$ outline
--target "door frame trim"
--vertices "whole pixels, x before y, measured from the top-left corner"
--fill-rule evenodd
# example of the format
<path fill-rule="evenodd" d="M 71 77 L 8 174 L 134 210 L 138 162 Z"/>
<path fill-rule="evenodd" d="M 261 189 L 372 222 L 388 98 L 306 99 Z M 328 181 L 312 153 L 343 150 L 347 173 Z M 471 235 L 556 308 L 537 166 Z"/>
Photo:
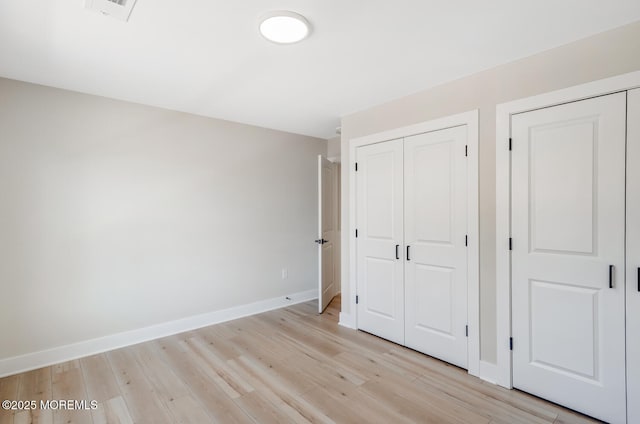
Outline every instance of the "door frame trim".
<path fill-rule="evenodd" d="M 357 307 L 355 302 L 357 291 L 357 256 L 355 238 L 357 212 L 356 207 L 356 173 L 355 168 L 357 148 L 363 146 L 406 137 L 413 135 L 467 125 L 468 160 L 467 225 L 469 236 L 467 311 L 469 329 L 468 346 L 468 370 L 469 374 L 480 377 L 480 317 L 479 313 L 480 299 L 479 274 L 479 247 L 478 158 L 478 120 L 479 110 L 475 109 L 470 111 L 361 137 L 350 139 L 348 143 L 349 149 L 349 219 L 348 226 L 349 236 L 354 242 L 349 249 L 349 301 L 352 313 L 350 323 L 357 329 Z"/>
<path fill-rule="evenodd" d="M 511 134 L 511 115 L 615 93 L 640 87 L 640 71 L 628 73 L 538 95 L 496 105 L 496 309 L 497 363 L 496 383 L 506 388 L 512 389 L 512 355 L 508 341 L 513 336 L 511 330 L 511 256 L 509 248 L 509 239 L 511 235 L 511 157 L 508 145 Z"/>

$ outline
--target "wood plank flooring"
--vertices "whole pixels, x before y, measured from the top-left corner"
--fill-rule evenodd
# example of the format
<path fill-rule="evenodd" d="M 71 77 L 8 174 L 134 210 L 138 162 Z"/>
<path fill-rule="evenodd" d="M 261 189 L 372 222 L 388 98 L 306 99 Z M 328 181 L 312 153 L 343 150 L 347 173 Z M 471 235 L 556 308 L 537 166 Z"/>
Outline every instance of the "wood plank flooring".
<path fill-rule="evenodd" d="M 343 328 L 337 325 L 339 299 L 335 299 L 323 315 L 317 315 L 315 301 L 286 308 L 9 377 L 0 380 L 0 399 L 31 400 L 73 399 L 98 401 L 96 410 L 72 411 L 66 410 L 0 411 L 0 424 L 37 423 L 342 423 L 491 423 L 499 424 L 536 423 L 572 424 L 597 422 L 581 415 L 524 393 L 503 389 L 470 376 L 465 371 L 437 360 L 364 333 Z"/>

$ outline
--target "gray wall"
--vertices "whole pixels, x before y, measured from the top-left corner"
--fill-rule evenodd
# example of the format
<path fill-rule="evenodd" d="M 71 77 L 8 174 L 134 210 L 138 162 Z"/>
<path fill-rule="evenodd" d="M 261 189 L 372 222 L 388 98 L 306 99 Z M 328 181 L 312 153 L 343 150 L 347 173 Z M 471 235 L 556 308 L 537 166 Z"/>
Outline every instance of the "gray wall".
<path fill-rule="evenodd" d="M 348 173 L 351 169 L 348 147 L 350 139 L 474 109 L 480 109 L 480 164 L 479 168 L 480 200 L 480 274 L 481 296 L 481 359 L 490 362 L 496 362 L 496 307 L 495 268 L 495 109 L 497 104 L 620 74 L 640 70 L 640 22 L 585 39 L 455 81 L 342 118 L 342 162 L 343 166 L 342 219 L 348 223 L 349 185 Z M 344 230 L 342 248 L 343 265 L 342 270 L 342 308 L 345 313 L 351 313 L 351 300 L 346 295 L 349 291 L 349 253 L 351 237 Z"/>
<path fill-rule="evenodd" d="M 324 140 L 174 112 L 0 78 L 0 359 L 47 349 L 221 309 L 316 288 L 317 166 L 317 155 L 326 152 L 327 144 Z M 288 279 L 280 278 L 283 267 L 289 268 Z"/>
<path fill-rule="evenodd" d="M 340 159 L 341 155 L 341 136 L 337 136 L 327 140 L 328 145 L 327 148 L 327 157 L 333 159 Z"/>

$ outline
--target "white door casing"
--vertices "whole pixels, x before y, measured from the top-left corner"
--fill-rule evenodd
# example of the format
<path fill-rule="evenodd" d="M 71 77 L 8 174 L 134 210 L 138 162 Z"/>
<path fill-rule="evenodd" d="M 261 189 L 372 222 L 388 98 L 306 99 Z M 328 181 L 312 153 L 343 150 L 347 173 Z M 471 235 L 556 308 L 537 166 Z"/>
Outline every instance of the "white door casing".
<path fill-rule="evenodd" d="M 381 143 L 364 146 L 357 149 L 358 170 L 357 175 L 357 209 L 358 235 L 356 239 L 358 302 L 356 306 L 357 312 L 358 328 L 400 344 L 404 344 L 404 287 L 403 264 L 401 253 L 403 233 L 403 141 L 400 139 Z"/>
<path fill-rule="evenodd" d="M 640 306 L 640 89 L 628 91 L 627 118 L 627 248 L 627 290 L 626 295 L 627 309 L 627 397 L 628 423 L 636 423 L 640 422 L 640 369 Z"/>
<path fill-rule="evenodd" d="M 405 345 L 409 347 L 467 369 L 467 339 L 466 335 L 467 313 L 467 169 L 465 149 L 467 141 L 467 126 L 460 126 L 405 138 L 404 153 L 404 174 L 405 190 L 404 217 L 405 266 Z"/>
<path fill-rule="evenodd" d="M 319 297 L 318 301 L 319 313 L 323 312 L 337 292 L 336 281 L 336 263 L 337 221 L 337 185 L 336 180 L 337 176 L 336 165 L 319 154 L 318 159 L 318 241 L 318 265 Z"/>
<path fill-rule="evenodd" d="M 625 422 L 625 319 L 624 310 L 625 122 L 626 93 L 619 93 L 529 112 L 512 116 L 512 287 L 513 386 L 608 422 Z M 611 289 L 609 285 L 610 268 L 612 272 Z"/>

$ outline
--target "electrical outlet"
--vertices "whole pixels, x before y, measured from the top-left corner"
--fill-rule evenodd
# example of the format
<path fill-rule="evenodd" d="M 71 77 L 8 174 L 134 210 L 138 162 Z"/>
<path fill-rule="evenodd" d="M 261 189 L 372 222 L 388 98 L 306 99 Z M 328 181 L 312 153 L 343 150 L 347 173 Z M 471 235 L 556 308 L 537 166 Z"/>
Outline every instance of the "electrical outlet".
<path fill-rule="evenodd" d="M 288 278 L 288 270 L 287 268 L 283 268 L 282 271 L 282 278 L 283 280 Z"/>

